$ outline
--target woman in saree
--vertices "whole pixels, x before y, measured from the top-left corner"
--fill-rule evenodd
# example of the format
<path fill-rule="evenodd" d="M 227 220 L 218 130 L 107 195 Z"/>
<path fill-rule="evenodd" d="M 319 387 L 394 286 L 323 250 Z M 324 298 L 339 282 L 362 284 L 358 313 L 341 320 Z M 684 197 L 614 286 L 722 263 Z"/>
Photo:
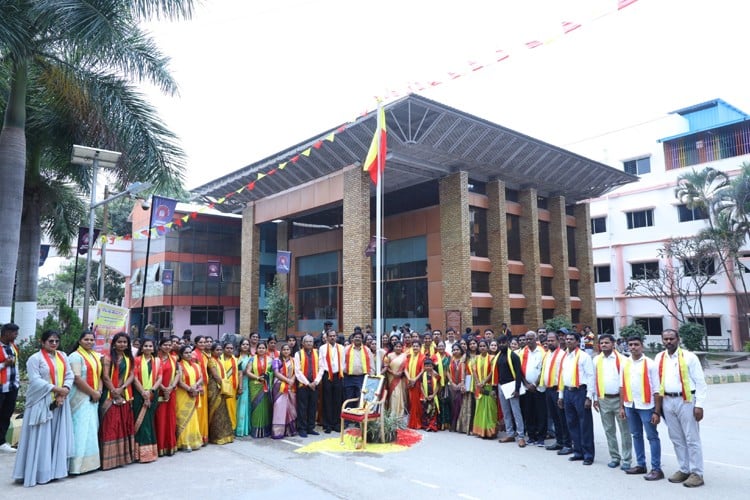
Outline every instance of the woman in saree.
<path fill-rule="evenodd" d="M 460 343 L 454 343 L 452 347 L 452 355 L 449 359 L 448 369 L 446 371 L 446 388 L 448 395 L 448 403 L 451 407 L 450 411 L 451 415 L 450 428 L 451 431 L 466 433 L 471 431 L 470 406 L 466 412 L 462 411 L 464 396 L 466 392 L 465 382 L 466 378 L 466 369 L 464 361 L 464 353 Z"/>
<path fill-rule="evenodd" d="M 484 439 L 488 439 L 496 437 L 497 417 L 497 409 L 496 390 L 492 385 L 496 385 L 495 368 L 496 358 L 489 355 L 488 342 L 483 339 L 478 342 L 479 350 L 479 355 L 472 359 L 472 372 L 474 376 L 474 390 L 476 401 L 476 406 L 473 424 L 473 434 Z"/>
<path fill-rule="evenodd" d="M 406 367 L 407 355 L 403 351 L 403 343 L 396 338 L 391 340 L 393 351 L 384 357 L 384 366 L 386 373 L 388 386 L 388 407 L 390 414 L 399 417 L 404 417 L 406 414 L 406 404 L 407 400 L 406 391 L 406 384 L 404 378 L 404 374 Z"/>
<path fill-rule="evenodd" d="M 92 332 L 85 330 L 79 338 L 77 349 L 69 355 L 68 359 L 74 375 L 74 383 L 69 396 L 72 418 L 74 442 L 74 455 L 68 460 L 69 474 L 81 474 L 100 468 L 100 457 L 98 437 L 99 425 L 98 405 L 102 392 L 102 363 L 100 354 L 93 350 L 95 343 L 95 338 Z"/>
<path fill-rule="evenodd" d="M 286 338 L 286 343 L 290 346 L 291 352 L 291 356 L 294 357 L 296 353 L 300 350 L 300 346 L 298 344 L 296 336 L 292 334 L 288 334 Z"/>
<path fill-rule="evenodd" d="M 246 375 L 249 379 L 249 389 L 251 406 L 250 433 L 254 438 L 262 438 L 270 435 L 271 425 L 271 405 L 269 391 L 269 385 L 271 381 L 272 369 L 272 359 L 267 353 L 267 345 L 263 342 L 258 342 L 257 351 L 248 364 Z"/>
<path fill-rule="evenodd" d="M 420 391 L 421 405 L 421 429 L 430 432 L 437 432 L 440 411 L 439 394 L 441 385 L 439 376 L 434 370 L 433 360 L 428 356 L 424 358 L 423 372 L 417 384 Z"/>
<path fill-rule="evenodd" d="M 61 336 L 55 331 L 49 330 L 42 334 L 42 349 L 28 358 L 26 366 L 29 383 L 26 394 L 26 402 L 19 444 L 12 478 L 26 487 L 47 483 L 68 476 L 68 459 L 73 456 L 74 446 L 73 426 L 68 396 L 74 383 L 74 376 L 66 355 L 57 350 Z M 9 491 L 5 494 L 10 497 Z"/>
<path fill-rule="evenodd" d="M 422 374 L 425 355 L 421 352 L 419 339 L 413 336 L 411 346 L 411 353 L 407 356 L 405 373 L 408 392 L 408 409 L 409 417 L 407 427 L 414 429 L 420 429 L 422 426 L 422 413 L 421 390 L 419 383 Z"/>
<path fill-rule="evenodd" d="M 260 337 L 258 332 L 252 332 L 249 337 L 250 346 L 249 355 L 254 357 L 257 351 L 257 346 L 260 341 Z"/>
<path fill-rule="evenodd" d="M 273 390 L 273 412 L 271 434 L 273 439 L 281 439 L 286 436 L 294 436 L 296 432 L 296 420 L 297 416 L 296 405 L 296 389 L 295 362 L 288 344 L 281 347 L 281 358 L 272 361 L 274 375 Z"/>
<path fill-rule="evenodd" d="M 237 425 L 237 397 L 240 384 L 240 374 L 238 370 L 238 366 L 237 359 L 234 355 L 234 346 L 232 342 L 225 342 L 222 346 L 223 351 L 219 361 L 223 370 L 223 378 L 228 382 L 224 383 L 229 386 L 231 390 L 231 394 L 225 394 L 225 400 L 229 414 L 233 433 Z"/>
<path fill-rule="evenodd" d="M 154 341 L 147 337 L 142 342 L 134 362 L 134 383 L 133 412 L 135 424 L 135 439 L 134 458 L 136 462 L 146 463 L 155 461 L 158 456 L 158 451 L 155 422 L 155 416 L 158 403 L 158 392 L 161 386 L 162 380 L 161 366 L 159 358 L 154 356 Z"/>
<path fill-rule="evenodd" d="M 226 379 L 226 375 L 221 358 L 223 351 L 221 344 L 217 342 L 210 347 L 211 357 L 208 363 L 209 380 L 205 385 L 208 395 L 209 413 L 209 442 L 215 444 L 225 444 L 233 442 L 234 438 L 234 432 L 232 428 L 228 407 L 226 402 L 229 397 L 233 397 L 228 393 L 223 393 L 222 388 Z"/>
<path fill-rule="evenodd" d="M 440 390 L 439 395 L 440 411 L 438 424 L 439 430 L 446 430 L 451 429 L 452 417 L 452 411 L 449 392 L 447 386 L 448 372 L 451 358 L 450 354 L 446 353 L 446 349 L 445 342 L 441 340 L 437 343 L 436 352 L 435 367 L 440 377 Z"/>
<path fill-rule="evenodd" d="M 176 399 L 175 389 L 182 375 L 181 369 L 177 357 L 179 353 L 174 357 L 171 353 L 171 348 L 176 341 L 172 339 L 165 339 L 160 342 L 159 349 L 159 362 L 161 366 L 162 384 L 159 392 L 158 403 L 155 416 L 155 425 L 158 456 L 171 456 L 177 451 L 176 430 Z"/>
<path fill-rule="evenodd" d="M 124 333 L 118 333 L 112 338 L 109 357 L 105 357 L 103 361 L 103 381 L 104 389 L 100 403 L 101 422 L 100 427 L 100 434 L 102 461 L 102 470 L 107 470 L 134 462 L 135 434 L 133 413 L 132 409 L 134 372 L 133 367 L 134 363 L 129 336 Z"/>
<path fill-rule="evenodd" d="M 250 432 L 250 418 L 249 377 L 245 374 L 250 360 L 250 340 L 244 339 L 240 342 L 239 349 L 239 356 L 237 360 L 237 370 L 240 376 L 239 385 L 237 392 L 237 398 L 236 423 L 235 436 L 240 437 L 248 436 Z"/>
<path fill-rule="evenodd" d="M 199 335 L 195 339 L 195 346 L 193 350 L 193 360 L 199 367 L 201 371 L 201 378 L 204 385 L 208 383 L 208 362 L 211 356 L 210 355 L 211 342 L 210 337 Z M 208 394 L 206 388 L 202 385 L 200 388 L 200 403 L 197 409 L 199 426 L 204 446 L 208 441 L 208 433 L 209 423 L 208 410 L 209 406 L 208 399 Z"/>
<path fill-rule="evenodd" d="M 280 353 L 277 349 L 277 339 L 275 335 L 270 335 L 267 341 L 267 355 L 273 359 L 277 359 L 280 357 Z"/>
<path fill-rule="evenodd" d="M 182 375 L 178 380 L 176 392 L 176 433 L 177 449 L 189 452 L 200 449 L 203 444 L 198 418 L 197 409 L 201 402 L 200 393 L 203 383 L 200 367 L 192 360 L 193 350 L 190 344 L 181 346 L 178 352 L 180 357 L 179 368 Z"/>

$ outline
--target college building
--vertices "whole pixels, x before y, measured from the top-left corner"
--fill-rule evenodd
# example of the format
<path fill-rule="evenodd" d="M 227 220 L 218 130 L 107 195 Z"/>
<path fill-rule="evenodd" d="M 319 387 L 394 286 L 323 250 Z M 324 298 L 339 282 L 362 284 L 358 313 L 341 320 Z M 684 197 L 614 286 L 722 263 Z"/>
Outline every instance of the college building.
<path fill-rule="evenodd" d="M 419 332 L 429 323 L 433 328 L 497 328 L 505 321 L 516 334 L 536 327 L 552 316 L 564 315 L 577 324 L 596 324 L 589 199 L 600 197 L 618 187 L 637 180 L 636 176 L 425 98 L 411 95 L 384 105 L 388 135 L 383 189 L 384 283 L 384 330 L 406 323 Z M 285 281 L 295 315 L 294 332 L 319 331 L 327 319 L 342 333 L 374 322 L 374 260 L 364 252 L 375 232 L 375 189 L 362 165 L 376 127 L 375 111 L 349 124 L 335 128 L 193 190 L 215 209 L 241 216 L 241 233 L 216 234 L 221 223 L 206 222 L 206 247 L 192 247 L 204 262 L 216 244 L 231 267 L 231 289 L 238 286 L 238 313 L 226 285 L 223 291 L 194 285 L 199 269 L 193 264 L 190 277 L 176 272 L 174 304 L 198 304 L 215 312 L 216 330 L 246 334 L 252 331 L 269 332 L 265 319 L 265 289 L 274 281 L 276 251 L 291 251 L 290 273 Z M 170 300 L 168 287 L 147 296 L 145 305 L 164 308 Z M 167 237 L 164 262 L 189 259 L 188 254 L 174 255 Z M 175 238 L 187 238 L 189 221 Z"/>

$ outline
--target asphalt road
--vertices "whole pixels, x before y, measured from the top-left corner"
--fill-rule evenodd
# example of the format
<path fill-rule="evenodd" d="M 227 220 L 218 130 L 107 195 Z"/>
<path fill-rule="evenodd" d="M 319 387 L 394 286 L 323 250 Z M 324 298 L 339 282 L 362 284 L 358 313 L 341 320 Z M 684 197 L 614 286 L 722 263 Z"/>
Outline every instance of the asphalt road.
<path fill-rule="evenodd" d="M 53 498 L 100 499 L 112 495 L 122 498 L 218 498 L 237 499 L 252 498 L 359 499 L 437 499 L 448 498 L 485 499 L 509 496 L 521 499 L 607 499 L 656 497 L 660 500 L 675 498 L 737 499 L 750 497 L 745 481 L 750 474 L 750 435 L 747 431 L 750 412 L 750 383 L 710 385 L 705 419 L 701 426 L 705 463 L 705 487 L 691 490 L 664 480 L 653 483 L 605 467 L 609 459 L 598 415 L 594 417 L 597 456 L 594 465 L 587 467 L 540 448 L 532 447 L 520 449 L 516 446 L 445 432 L 425 434 L 422 442 L 403 452 L 386 454 L 362 453 L 295 454 L 295 449 L 311 439 L 291 438 L 280 441 L 243 439 L 225 446 L 209 446 L 192 453 L 184 453 L 149 464 L 134 464 L 114 471 L 96 472 L 27 489 L 10 482 L 14 456 L 0 452 L 0 490 L 3 498 Z M 663 470 L 668 476 L 676 470 L 674 453 L 664 425 L 660 424 Z"/>

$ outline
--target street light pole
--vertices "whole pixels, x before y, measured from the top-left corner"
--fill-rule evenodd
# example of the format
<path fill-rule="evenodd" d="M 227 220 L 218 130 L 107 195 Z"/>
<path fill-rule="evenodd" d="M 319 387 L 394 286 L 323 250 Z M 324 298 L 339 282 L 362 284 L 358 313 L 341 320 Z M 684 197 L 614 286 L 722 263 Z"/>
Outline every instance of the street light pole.
<path fill-rule="evenodd" d="M 89 213 L 90 211 L 88 234 L 88 249 L 86 263 L 86 269 L 84 291 L 83 316 L 82 320 L 84 329 L 89 329 L 89 310 L 91 265 L 94 241 L 95 212 L 93 208 L 96 202 L 96 194 L 97 174 L 99 166 L 99 160 L 97 155 L 93 159 L 93 168 L 90 204 Z"/>

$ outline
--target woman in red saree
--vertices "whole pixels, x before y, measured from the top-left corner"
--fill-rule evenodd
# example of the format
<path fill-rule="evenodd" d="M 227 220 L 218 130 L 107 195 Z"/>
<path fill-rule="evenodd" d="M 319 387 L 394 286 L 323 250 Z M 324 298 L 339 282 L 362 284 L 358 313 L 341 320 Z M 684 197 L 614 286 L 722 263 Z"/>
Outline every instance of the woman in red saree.
<path fill-rule="evenodd" d="M 129 336 L 124 333 L 118 333 L 111 340 L 110 356 L 103 359 L 103 373 L 102 377 L 104 388 L 101 400 L 100 412 L 102 416 L 100 428 L 100 435 L 102 459 L 102 470 L 106 470 L 132 463 L 134 459 L 135 440 L 134 419 L 131 405 L 133 397 L 132 390 L 132 384 L 134 379 L 133 360 Z"/>
<path fill-rule="evenodd" d="M 407 381 L 408 393 L 408 410 L 409 412 L 408 427 L 414 429 L 421 429 L 422 425 L 422 413 L 421 390 L 419 386 L 419 381 L 422 374 L 425 355 L 421 352 L 419 338 L 412 338 L 411 353 L 407 356 L 405 373 Z"/>
<path fill-rule="evenodd" d="M 158 456 L 171 456 L 177 451 L 176 434 L 176 395 L 174 391 L 178 382 L 182 375 L 176 356 L 171 355 L 173 339 L 163 339 L 159 347 L 159 359 L 161 367 L 162 385 L 159 392 L 158 405 L 156 410 L 155 423 Z"/>
<path fill-rule="evenodd" d="M 384 367 L 386 372 L 388 384 L 388 407 L 390 414 L 403 418 L 406 414 L 406 384 L 404 380 L 404 372 L 406 368 L 407 354 L 403 352 L 403 346 L 402 342 L 398 340 L 393 340 L 392 345 L 393 351 L 384 357 Z"/>

